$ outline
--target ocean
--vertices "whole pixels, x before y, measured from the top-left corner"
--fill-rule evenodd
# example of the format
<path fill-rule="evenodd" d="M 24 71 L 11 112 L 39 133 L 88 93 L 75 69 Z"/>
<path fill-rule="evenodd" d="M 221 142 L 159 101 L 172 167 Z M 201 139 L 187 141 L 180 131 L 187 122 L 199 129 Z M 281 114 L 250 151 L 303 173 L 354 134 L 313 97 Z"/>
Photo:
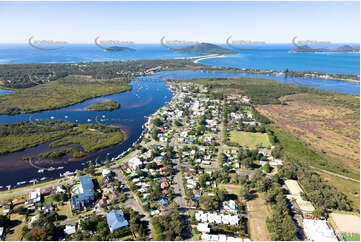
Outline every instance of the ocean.
<path fill-rule="evenodd" d="M 265 70 L 276 70 L 283 71 L 286 69 L 296 71 L 308 71 L 332 73 L 347 74 L 360 74 L 360 57 L 359 53 L 288 53 L 294 47 L 290 44 L 270 44 L 260 46 L 252 50 L 248 50 L 238 51 L 238 54 L 228 55 L 223 58 L 211 58 L 202 60 L 198 62 L 207 65 L 211 65 L 231 67 L 260 69 Z M 105 51 L 94 44 L 72 44 L 64 45 L 63 48 L 55 50 L 42 50 L 34 48 L 27 44 L 0 44 L 0 64 L 42 63 L 61 63 L 84 62 L 118 61 L 125 60 L 160 59 L 182 58 L 200 56 L 199 54 L 192 54 L 180 53 L 173 50 L 169 50 L 159 44 L 141 44 L 127 45 L 137 50 L 135 51 Z"/>

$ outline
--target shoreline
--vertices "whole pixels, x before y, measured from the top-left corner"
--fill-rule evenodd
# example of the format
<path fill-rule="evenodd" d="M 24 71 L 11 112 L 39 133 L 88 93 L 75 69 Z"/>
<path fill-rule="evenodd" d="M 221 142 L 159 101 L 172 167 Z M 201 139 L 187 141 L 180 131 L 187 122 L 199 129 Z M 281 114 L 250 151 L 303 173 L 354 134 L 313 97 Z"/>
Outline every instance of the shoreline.
<path fill-rule="evenodd" d="M 223 58 L 227 55 L 219 54 L 213 54 L 209 55 L 201 57 L 197 57 L 196 60 L 193 61 L 193 63 L 198 64 L 199 61 L 207 59 L 218 58 Z"/>

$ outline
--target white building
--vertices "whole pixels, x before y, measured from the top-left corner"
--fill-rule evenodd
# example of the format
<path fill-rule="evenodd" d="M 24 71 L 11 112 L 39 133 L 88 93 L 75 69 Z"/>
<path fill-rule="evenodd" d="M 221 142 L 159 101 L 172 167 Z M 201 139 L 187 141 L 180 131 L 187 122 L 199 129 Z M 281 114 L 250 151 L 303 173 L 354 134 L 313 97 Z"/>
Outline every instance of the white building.
<path fill-rule="evenodd" d="M 66 225 L 64 230 L 64 234 L 66 235 L 70 235 L 76 233 L 76 226 L 74 225 Z"/>
<path fill-rule="evenodd" d="M 199 223 L 197 226 L 197 230 L 200 232 L 204 233 L 208 233 L 210 232 L 210 228 L 208 227 L 208 223 Z"/>
<path fill-rule="evenodd" d="M 326 221 L 327 220 L 319 220 L 305 219 L 303 220 L 304 226 L 304 230 L 306 235 L 310 241 L 338 241 L 338 240 L 334 232 L 328 225 Z"/>
<path fill-rule="evenodd" d="M 107 177 L 111 176 L 111 170 L 106 168 L 104 170 L 103 168 L 102 175 L 103 177 Z"/>
<path fill-rule="evenodd" d="M 128 161 L 128 165 L 134 170 L 135 170 L 142 167 L 143 163 L 142 162 L 138 157 L 135 157 L 133 158 Z"/>
<path fill-rule="evenodd" d="M 36 221 L 40 219 L 40 214 L 38 214 L 36 215 L 32 217 L 31 216 L 31 220 L 30 224 L 31 224 Z"/>
<path fill-rule="evenodd" d="M 233 200 L 228 200 L 230 201 L 224 201 L 223 203 L 223 207 L 225 211 L 233 212 L 237 212 L 238 211 L 238 207 L 237 203 Z"/>

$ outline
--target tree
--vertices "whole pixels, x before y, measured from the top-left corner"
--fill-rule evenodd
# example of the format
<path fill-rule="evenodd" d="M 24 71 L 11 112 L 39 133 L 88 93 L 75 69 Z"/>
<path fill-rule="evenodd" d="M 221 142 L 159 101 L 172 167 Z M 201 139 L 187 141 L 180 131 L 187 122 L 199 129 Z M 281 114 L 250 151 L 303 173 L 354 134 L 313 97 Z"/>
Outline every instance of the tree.
<path fill-rule="evenodd" d="M 242 161 L 242 162 L 247 169 L 253 167 L 253 162 L 252 158 L 248 157 L 243 160 Z"/>
<path fill-rule="evenodd" d="M 245 201 L 248 201 L 250 198 L 251 193 L 250 195 L 250 193 L 248 184 L 244 184 L 246 185 L 241 186 L 240 192 L 239 194 L 241 199 Z"/>
<path fill-rule="evenodd" d="M 44 228 L 41 228 L 33 232 L 32 233 L 32 237 L 31 235 L 32 240 L 37 241 L 43 241 L 45 240 L 47 236 L 46 231 L 47 230 L 43 227 Z"/>
<path fill-rule="evenodd" d="M 159 118 L 155 118 L 157 119 L 154 119 L 153 123 L 156 127 L 160 127 L 163 123 Z"/>
<path fill-rule="evenodd" d="M 199 201 L 199 204 L 202 209 L 207 210 L 217 210 L 219 208 L 219 204 L 217 200 L 213 197 L 206 196 L 202 196 Z"/>
<path fill-rule="evenodd" d="M 262 168 L 266 173 L 270 173 L 272 169 L 269 164 L 268 161 Z"/>

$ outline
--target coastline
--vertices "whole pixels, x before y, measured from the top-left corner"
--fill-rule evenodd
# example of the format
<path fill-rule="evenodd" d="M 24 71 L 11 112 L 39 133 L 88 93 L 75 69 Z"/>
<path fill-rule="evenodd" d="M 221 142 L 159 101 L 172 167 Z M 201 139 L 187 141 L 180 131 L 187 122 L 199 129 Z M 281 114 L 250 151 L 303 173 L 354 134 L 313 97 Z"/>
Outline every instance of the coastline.
<path fill-rule="evenodd" d="M 196 64 L 199 62 L 199 61 L 207 59 L 216 58 L 223 58 L 226 56 L 224 55 L 216 54 L 212 54 L 210 55 L 199 57 L 193 58 L 191 59 L 196 59 L 192 62 Z"/>

